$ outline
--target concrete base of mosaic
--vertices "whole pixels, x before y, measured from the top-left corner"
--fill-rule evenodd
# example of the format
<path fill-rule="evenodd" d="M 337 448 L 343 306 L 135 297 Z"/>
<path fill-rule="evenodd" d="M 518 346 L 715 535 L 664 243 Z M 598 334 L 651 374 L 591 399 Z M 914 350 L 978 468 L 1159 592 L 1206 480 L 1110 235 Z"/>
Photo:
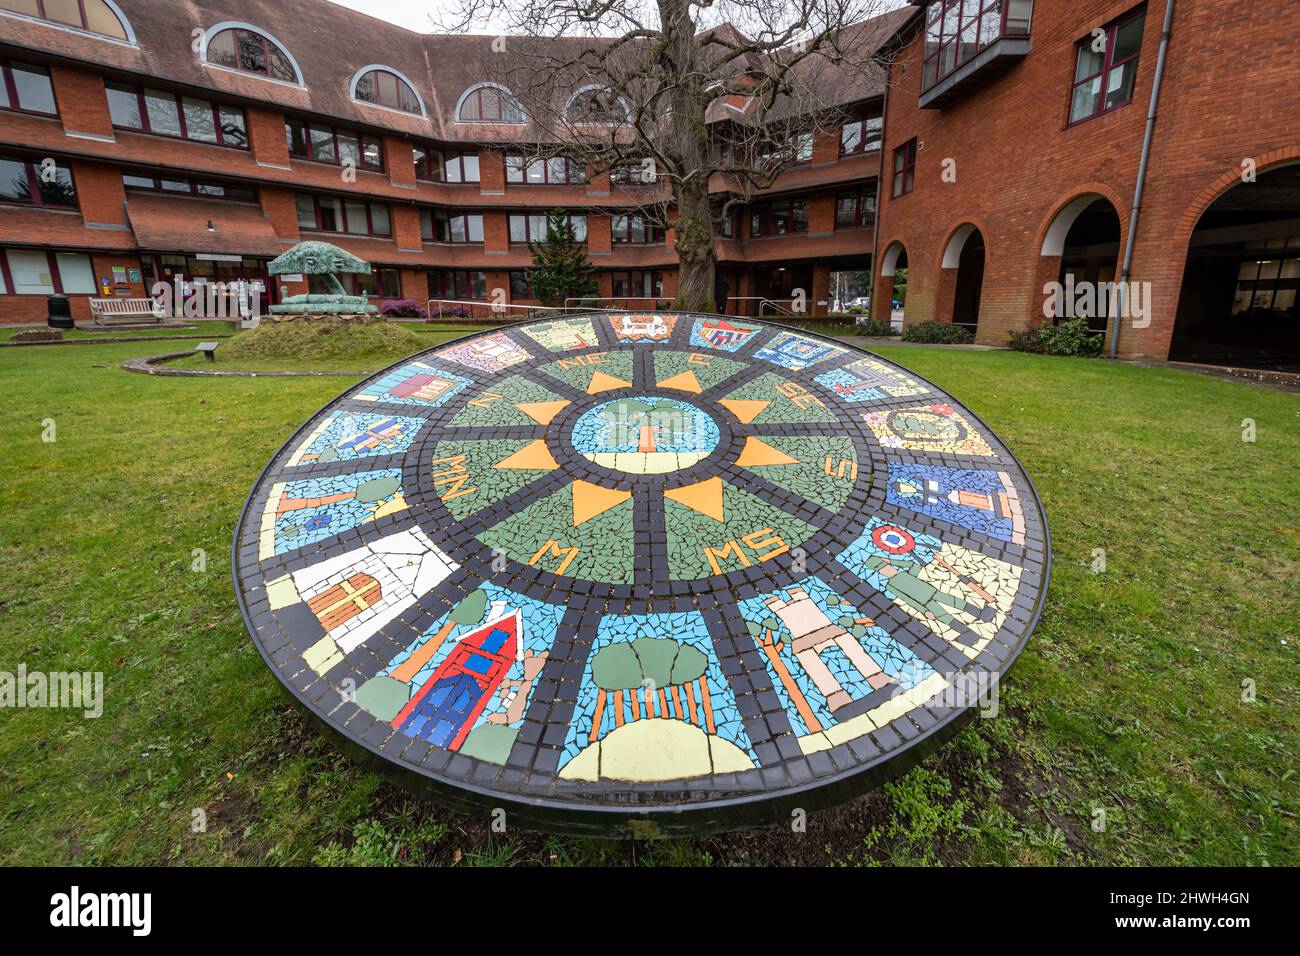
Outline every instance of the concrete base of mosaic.
<path fill-rule="evenodd" d="M 1036 493 L 1011 453 L 969 411 L 929 383 L 869 353 L 794 329 L 748 319 L 659 312 L 582 314 L 483 331 L 412 357 L 358 385 L 317 414 L 283 447 L 255 486 L 240 520 L 234 554 L 237 593 L 255 644 L 285 688 L 347 749 L 401 782 L 476 815 L 504 809 L 514 825 L 585 834 L 660 835 L 790 820 L 789 813 L 848 798 L 902 771 L 958 730 L 1021 652 L 1040 611 L 1049 571 L 1047 529 Z"/>

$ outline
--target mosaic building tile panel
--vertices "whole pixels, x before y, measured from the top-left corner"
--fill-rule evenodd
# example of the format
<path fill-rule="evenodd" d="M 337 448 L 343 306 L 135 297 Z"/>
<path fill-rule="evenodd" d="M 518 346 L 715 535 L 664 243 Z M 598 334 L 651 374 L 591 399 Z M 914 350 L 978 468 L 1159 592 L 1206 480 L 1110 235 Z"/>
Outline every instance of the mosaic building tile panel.
<path fill-rule="evenodd" d="M 287 464 L 294 465 L 326 464 L 336 461 L 347 461 L 357 458 L 404 453 L 408 449 L 424 423 L 423 419 L 368 413 L 330 415 L 303 442 Z"/>
<path fill-rule="evenodd" d="M 363 386 L 351 397 L 355 400 L 380 402 L 427 407 L 439 407 L 470 385 L 469 379 L 441 370 L 437 367 L 421 361 L 413 361 L 386 373 L 377 380 Z"/>
<path fill-rule="evenodd" d="M 236 535 L 236 588 L 252 637 L 279 680 L 330 728 L 466 806 L 507 807 L 518 821 L 579 832 L 686 832 L 746 820 L 835 776 L 865 788 L 907 768 L 925 737 L 954 733 L 970 703 L 952 697 L 971 675 L 999 675 L 1014 661 L 1037 619 L 1049 573 L 1046 526 L 1033 487 L 1003 443 L 954 399 L 887 361 L 815 335 L 717 316 L 633 312 L 583 314 L 470 335 L 379 374 L 333 402 L 289 441 L 254 489 Z"/>

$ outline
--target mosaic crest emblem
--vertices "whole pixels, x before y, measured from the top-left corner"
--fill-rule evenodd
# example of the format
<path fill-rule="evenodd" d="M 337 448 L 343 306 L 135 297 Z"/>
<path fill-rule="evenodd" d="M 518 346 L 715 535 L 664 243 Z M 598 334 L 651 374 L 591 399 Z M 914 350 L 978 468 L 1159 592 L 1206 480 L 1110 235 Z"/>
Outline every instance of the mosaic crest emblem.
<path fill-rule="evenodd" d="M 334 731 L 368 751 L 388 769 L 466 808 L 509 807 L 521 823 L 577 832 L 689 832 L 759 822 L 850 795 L 906 769 L 930 743 L 954 733 L 1020 653 L 1040 612 L 1049 572 L 1047 531 L 1036 493 L 1012 454 L 970 411 L 911 372 L 839 342 L 758 321 L 673 313 L 604 313 L 516 325 L 472 336 L 406 360 L 351 389 L 312 418 L 279 452 L 250 495 L 236 537 L 236 590 L 255 643 L 279 680 Z"/>

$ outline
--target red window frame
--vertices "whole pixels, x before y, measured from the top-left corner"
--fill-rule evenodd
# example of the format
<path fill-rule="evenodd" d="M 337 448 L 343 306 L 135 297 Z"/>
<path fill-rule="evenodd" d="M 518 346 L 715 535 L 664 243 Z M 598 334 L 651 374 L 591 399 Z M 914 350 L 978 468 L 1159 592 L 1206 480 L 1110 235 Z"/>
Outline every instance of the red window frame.
<path fill-rule="evenodd" d="M 362 284 L 367 277 L 365 274 L 348 273 L 338 276 L 348 295 L 385 298 L 400 298 L 401 294 L 400 271 L 394 267 L 383 267 L 375 265 L 368 277 L 374 280 L 374 292 L 368 292 Z M 384 280 L 385 274 L 391 274 L 396 284 L 396 290 L 390 291 Z"/>
<path fill-rule="evenodd" d="M 863 116 L 841 125 L 840 136 L 840 157 L 876 152 L 881 148 L 883 135 L 883 116 L 870 117 Z M 847 128 L 860 124 L 861 130 L 857 145 L 851 148 L 846 148 L 845 144 Z"/>
<path fill-rule="evenodd" d="M 338 166 L 343 164 L 339 142 L 339 132 L 356 136 L 360 160 L 358 167 L 366 170 L 380 172 L 384 171 L 383 152 L 384 154 L 382 139 L 356 132 L 295 119 L 285 119 L 286 138 L 291 157 Z M 335 159 L 319 158 L 315 155 L 315 144 L 311 136 L 312 130 L 322 132 L 328 132 L 331 137 Z M 295 150 L 292 131 L 295 126 L 301 130 L 305 150 L 300 152 Z M 367 144 L 377 147 L 378 163 L 374 165 L 365 161 Z"/>
<path fill-rule="evenodd" d="M 1091 36 L 1080 41 L 1075 45 L 1076 55 L 1067 105 L 1067 126 L 1074 126 L 1130 104 L 1136 87 L 1136 79 L 1127 99 L 1106 107 L 1107 83 L 1112 70 L 1133 63 L 1135 72 L 1141 53 L 1142 39 L 1131 55 L 1117 61 L 1112 59 L 1119 30 L 1135 21 L 1142 21 L 1145 28 L 1145 6 L 1132 13 L 1116 20 L 1106 26 L 1106 45 L 1099 70 L 1079 79 L 1072 79 L 1077 75 L 1080 58 L 1089 51 L 1093 41 Z M 1100 79 L 1101 86 L 1096 105 L 1092 113 L 1076 118 L 1072 115 L 1076 92 L 1079 88 Z"/>
<path fill-rule="evenodd" d="M 874 222 L 875 208 L 875 190 L 864 187 L 856 190 L 838 192 L 836 196 L 835 219 L 835 228 L 856 228 L 870 225 Z M 851 201 L 853 205 L 853 213 L 851 218 L 847 221 L 841 217 L 841 205 L 846 200 Z"/>
<path fill-rule="evenodd" d="M 213 35 L 212 40 L 226 33 L 234 33 L 235 67 L 228 67 L 223 64 L 215 63 L 209 58 L 207 62 L 215 66 L 232 69 L 251 75 L 261 76 L 280 82 L 299 82 L 298 71 L 294 69 L 295 76 L 293 80 L 286 80 L 272 73 L 270 49 L 275 48 L 292 69 L 294 64 L 286 50 L 277 43 L 274 43 L 261 34 L 254 31 L 236 27 L 230 27 Z M 240 35 L 246 35 L 257 38 L 262 43 L 264 69 L 260 70 L 252 69 L 243 65 L 241 47 L 239 40 Z"/>
<path fill-rule="evenodd" d="M 641 245 L 652 245 L 665 243 L 666 228 L 648 221 L 644 215 L 629 213 L 616 213 L 611 215 L 611 241 L 616 244 Z M 637 220 L 641 222 L 643 238 L 639 241 L 632 238 L 632 220 Z M 621 239 L 619 225 L 621 219 L 627 224 L 623 227 Z"/>
<path fill-rule="evenodd" d="M 568 157 L 530 158 L 518 153 L 507 153 L 505 158 L 506 170 L 506 181 L 508 185 L 581 185 L 587 182 L 585 166 L 581 163 Z M 543 177 L 541 181 L 533 181 L 528 178 L 528 170 L 534 163 L 541 163 L 543 167 Z M 563 178 L 552 178 L 552 162 L 562 163 L 564 167 Z M 520 178 L 511 178 L 515 173 L 512 169 L 513 162 Z"/>
<path fill-rule="evenodd" d="M 469 270 L 429 269 L 426 273 L 430 298 L 435 299 L 473 301 L 484 301 L 488 298 L 486 271 L 480 270 Z M 482 295 L 476 295 L 476 287 L 481 283 Z"/>
<path fill-rule="evenodd" d="M 326 198 L 337 199 L 340 204 L 340 213 L 342 220 L 337 229 L 327 229 L 322 226 L 323 220 L 321 209 L 321 197 L 315 194 L 298 193 L 297 196 L 306 196 L 312 199 L 316 223 L 314 227 L 300 226 L 302 230 L 325 232 L 356 236 L 366 236 L 388 238 L 392 236 L 391 209 L 389 213 L 389 232 L 375 232 L 373 224 L 373 207 L 387 205 L 363 200 L 328 197 Z M 366 232 L 352 232 L 347 229 L 348 218 L 347 207 L 349 203 L 359 203 L 366 208 Z"/>
<path fill-rule="evenodd" d="M 153 130 L 150 122 L 144 88 L 111 82 L 105 83 L 106 95 L 109 90 L 135 95 L 141 122 L 140 127 L 114 121 L 114 128 L 126 129 L 150 135 L 163 136 L 174 139 L 181 139 L 206 145 L 218 145 L 229 148 L 249 150 L 247 116 L 242 107 L 224 105 L 201 97 L 188 97 L 188 99 L 206 103 L 213 114 L 213 121 L 217 139 L 215 143 L 191 137 L 188 130 L 188 122 L 185 111 L 185 95 L 171 91 L 154 89 L 154 92 L 171 94 L 175 100 L 180 130 L 179 134 Z M 238 113 L 243 121 L 244 143 L 227 142 L 222 116 L 223 111 L 233 114 Z"/>
<path fill-rule="evenodd" d="M 10 105 L 6 107 L 0 107 L 0 111 L 23 113 L 30 115 L 46 117 L 55 117 L 59 116 L 56 99 L 54 111 L 49 112 L 20 107 L 17 84 L 12 75 L 12 66 L 14 62 L 27 69 L 43 75 L 50 84 L 51 98 L 54 98 L 52 79 L 47 68 L 36 64 L 30 64 L 20 61 L 0 60 L 0 80 L 4 85 Z"/>
<path fill-rule="evenodd" d="M 480 182 L 481 174 L 478 152 L 445 150 L 430 146 L 413 146 L 413 160 L 416 178 L 420 180 L 455 185 L 476 184 Z M 475 174 L 473 179 L 467 178 L 464 171 L 465 159 L 474 159 Z M 460 168 L 462 178 L 453 180 L 447 178 L 446 171 L 454 164 Z M 435 169 L 435 155 L 438 164 Z"/>
<path fill-rule="evenodd" d="M 536 299 L 531 286 L 531 279 L 528 270 L 510 270 L 509 275 L 509 284 L 512 301 L 520 299 Z"/>
<path fill-rule="evenodd" d="M 807 199 L 791 199 L 768 202 L 751 206 L 750 213 L 750 238 L 757 238 L 807 233 L 809 226 L 809 203 Z M 777 231 L 778 217 L 784 212 L 785 229 Z"/>
<path fill-rule="evenodd" d="M 618 299 L 633 299 L 638 300 L 659 299 L 663 298 L 663 270 L 658 270 L 611 271 L 611 297 Z M 647 275 L 650 280 L 650 296 L 639 295 L 644 289 Z M 634 289 L 637 294 L 629 293 L 628 288 Z M 620 283 L 623 287 L 620 291 Z"/>
<path fill-rule="evenodd" d="M 545 236 L 533 236 L 531 228 L 533 217 L 539 218 L 549 223 L 549 213 L 533 213 L 509 213 L 507 219 L 507 233 L 509 242 L 516 244 L 539 242 L 545 241 Z M 587 218 L 585 214 L 579 213 L 569 213 L 567 217 L 569 228 L 574 235 L 575 241 L 585 242 L 587 238 Z M 523 220 L 523 239 L 516 239 L 514 227 L 515 220 Z M 583 220 L 580 237 L 574 221 L 579 219 Z"/>
<path fill-rule="evenodd" d="M 359 102 L 370 105 L 374 105 L 417 116 L 422 115 L 419 98 L 414 89 L 407 81 L 390 70 L 379 68 L 368 71 L 359 78 L 355 88 L 356 94 L 354 98 Z M 382 89 L 377 78 L 382 75 L 391 77 L 395 83 L 398 102 L 394 104 L 384 102 L 382 96 Z M 370 77 L 376 77 L 374 83 L 375 99 L 365 99 L 359 95 L 361 82 Z M 400 104 L 402 98 L 403 90 L 407 91 L 411 97 L 412 109 L 408 109 Z"/>
<path fill-rule="evenodd" d="M 0 197 L 0 206 L 12 206 L 57 209 L 79 209 L 79 196 L 76 186 L 74 174 L 71 166 L 57 161 L 54 166 L 67 172 L 73 195 L 72 204 L 52 203 L 45 200 L 40 191 L 40 179 L 37 170 L 40 160 L 34 160 L 17 154 L 0 154 L 1 159 L 23 164 L 26 172 L 30 199 L 25 201 Z"/>
<path fill-rule="evenodd" d="M 79 27 L 54 18 L 48 15 L 45 10 L 45 0 L 35 0 L 39 18 L 52 24 L 80 29 L 95 36 L 105 37 L 115 40 L 124 40 L 126 37 L 121 38 L 99 32 L 90 28 L 84 0 L 77 0 L 81 23 Z M 120 15 L 110 7 L 107 11 L 117 19 L 124 35 L 129 36 L 125 23 Z"/>
<path fill-rule="evenodd" d="M 176 189 L 164 189 L 161 184 L 163 180 L 179 183 L 184 182 L 189 186 L 188 194 L 201 198 L 217 199 L 232 202 L 258 203 L 257 187 L 225 183 L 208 180 L 198 180 L 187 177 L 176 177 L 145 175 L 123 172 L 123 189 L 161 192 L 166 195 L 185 195 L 186 193 Z M 248 190 L 252 195 L 247 198 L 238 198 L 227 195 L 217 196 L 200 191 L 203 186 L 223 188 L 227 190 L 234 189 Z M 144 185 L 138 182 L 129 183 L 125 181 L 129 177 L 138 180 L 150 180 L 151 185 Z"/>
<path fill-rule="evenodd" d="M 460 103 L 456 117 L 456 122 L 473 123 L 519 124 L 523 119 L 508 118 L 507 101 L 511 95 L 497 87 L 481 85 L 471 90 Z M 487 115 L 483 108 L 484 102 L 483 93 L 491 93 L 496 103 L 495 117 Z M 465 106 L 472 101 L 476 104 L 478 118 L 471 118 L 463 116 Z"/>
<path fill-rule="evenodd" d="M 422 241 L 456 244 L 478 244 L 484 242 L 484 232 L 483 213 L 471 211 L 451 211 L 444 209 L 429 209 L 421 209 L 421 233 Z M 451 221 L 456 219 L 463 220 L 461 228 L 464 239 L 452 239 Z M 472 231 L 472 219 L 477 219 L 480 238 L 476 239 L 470 238 Z M 425 222 L 432 224 L 432 234 L 425 231 Z"/>
<path fill-rule="evenodd" d="M 915 184 L 916 158 L 918 141 L 913 138 L 895 149 L 891 190 L 891 198 L 897 198 L 909 194 L 914 190 Z"/>
<path fill-rule="evenodd" d="M 7 253 L 12 248 L 22 248 L 0 246 L 0 274 L 3 278 L 4 290 L 0 295 L 40 295 L 40 293 L 20 293 L 16 292 Z M 51 283 L 55 294 L 61 295 L 65 293 L 58 261 L 59 250 L 49 249 L 44 251 L 50 271 Z M 77 254 L 84 255 L 90 258 L 90 252 L 79 252 L 75 250 L 63 250 L 67 254 Z M 91 293 L 71 293 L 78 295 L 95 295 Z M 39 252 L 43 250 L 30 250 Z"/>

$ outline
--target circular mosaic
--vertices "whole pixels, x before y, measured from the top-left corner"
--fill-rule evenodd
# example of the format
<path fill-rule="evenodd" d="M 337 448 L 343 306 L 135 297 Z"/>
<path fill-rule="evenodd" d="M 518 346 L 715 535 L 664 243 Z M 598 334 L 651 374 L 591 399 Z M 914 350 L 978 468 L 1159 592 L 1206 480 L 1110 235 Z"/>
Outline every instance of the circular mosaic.
<path fill-rule="evenodd" d="M 1034 489 L 1012 454 L 976 417 L 933 385 L 874 355 L 809 333 L 753 320 L 690 314 L 598 313 L 527 323 L 468 336 L 384 370 L 328 405 L 284 445 L 250 494 L 235 537 L 235 580 L 241 606 L 258 650 L 293 695 L 360 756 L 466 810 L 507 809 L 521 825 L 588 833 L 692 832 L 776 819 L 854 794 L 904 770 L 986 704 L 1036 623 L 1048 577 L 1047 527 Z"/>

